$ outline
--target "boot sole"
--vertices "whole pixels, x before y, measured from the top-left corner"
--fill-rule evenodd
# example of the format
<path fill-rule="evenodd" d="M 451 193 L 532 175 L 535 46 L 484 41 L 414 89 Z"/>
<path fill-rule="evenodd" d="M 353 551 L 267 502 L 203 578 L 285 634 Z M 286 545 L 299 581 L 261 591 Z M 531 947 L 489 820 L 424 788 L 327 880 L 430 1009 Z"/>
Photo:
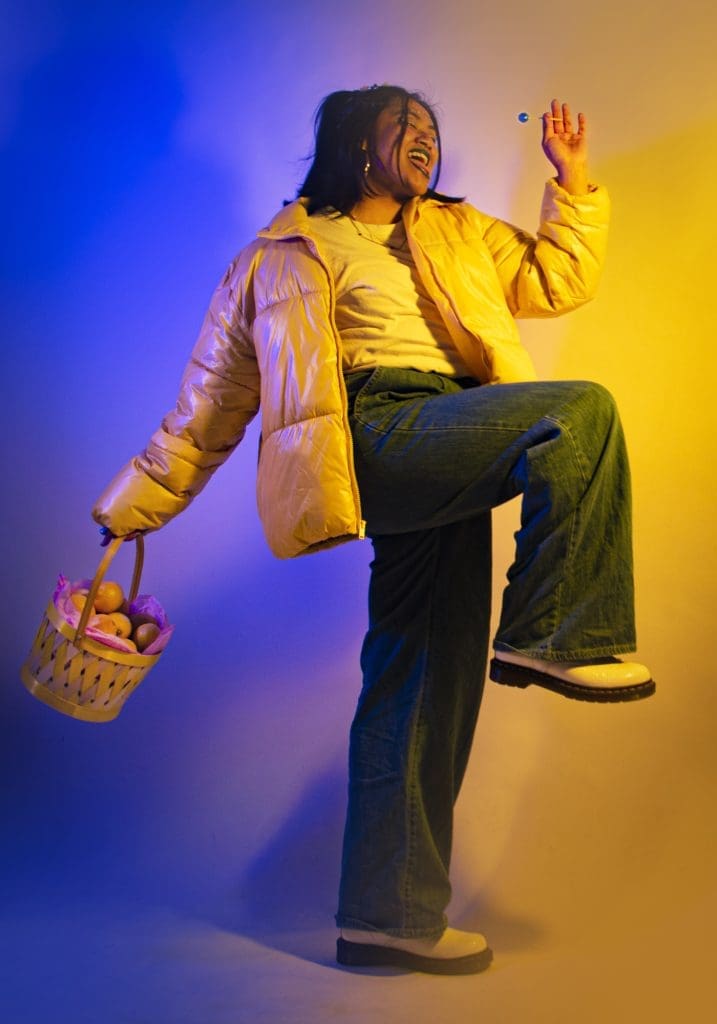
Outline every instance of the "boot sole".
<path fill-rule="evenodd" d="M 644 699 L 654 694 L 656 689 L 656 683 L 651 679 L 641 683 L 622 687 L 591 687 L 573 683 L 539 671 L 493 658 L 490 663 L 490 679 L 501 684 L 525 689 L 528 685 L 536 685 L 571 699 L 602 703 L 616 703 Z"/>
<path fill-rule="evenodd" d="M 493 957 L 492 951 L 488 948 L 478 953 L 456 958 L 438 958 L 426 957 L 393 947 L 354 943 L 339 937 L 337 941 L 337 962 L 343 966 L 362 967 L 395 967 L 432 974 L 455 975 L 479 973 L 489 967 Z"/>

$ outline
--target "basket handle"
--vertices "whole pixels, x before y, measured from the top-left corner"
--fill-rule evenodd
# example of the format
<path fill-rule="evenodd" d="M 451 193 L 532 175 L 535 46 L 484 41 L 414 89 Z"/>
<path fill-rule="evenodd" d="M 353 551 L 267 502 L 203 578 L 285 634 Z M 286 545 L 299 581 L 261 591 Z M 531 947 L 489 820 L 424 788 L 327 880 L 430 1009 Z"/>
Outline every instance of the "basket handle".
<path fill-rule="evenodd" d="M 74 640 L 75 646 L 79 647 L 84 635 L 97 592 L 111 562 L 125 539 L 121 537 L 116 537 L 110 542 L 98 567 L 91 585 L 83 608 L 80 617 Z M 136 538 L 135 560 L 131 584 L 128 598 L 130 602 L 136 597 L 139 589 L 144 559 L 144 537 L 139 533 Z"/>

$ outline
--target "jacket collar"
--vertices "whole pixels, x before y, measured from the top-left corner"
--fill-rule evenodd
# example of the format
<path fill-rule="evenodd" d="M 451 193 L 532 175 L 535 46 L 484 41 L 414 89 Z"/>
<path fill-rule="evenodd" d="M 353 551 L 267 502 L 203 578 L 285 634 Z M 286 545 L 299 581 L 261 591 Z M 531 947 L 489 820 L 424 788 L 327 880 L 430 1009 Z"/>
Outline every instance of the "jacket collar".
<path fill-rule="evenodd" d="M 305 210 L 309 200 L 302 197 L 286 205 L 274 216 L 269 225 L 257 233 L 258 238 L 277 239 L 285 239 L 293 237 L 311 237 L 313 233 L 311 227 L 311 219 Z M 417 196 L 405 204 L 402 211 L 402 217 L 405 227 L 409 232 L 417 224 L 422 214 L 431 208 L 441 205 L 432 199 L 423 200 Z"/>
<path fill-rule="evenodd" d="M 301 198 L 290 203 L 281 209 L 273 218 L 267 227 L 261 230 L 257 234 L 259 238 L 281 239 L 299 236 L 311 236 L 310 219 L 306 211 L 307 199 Z"/>

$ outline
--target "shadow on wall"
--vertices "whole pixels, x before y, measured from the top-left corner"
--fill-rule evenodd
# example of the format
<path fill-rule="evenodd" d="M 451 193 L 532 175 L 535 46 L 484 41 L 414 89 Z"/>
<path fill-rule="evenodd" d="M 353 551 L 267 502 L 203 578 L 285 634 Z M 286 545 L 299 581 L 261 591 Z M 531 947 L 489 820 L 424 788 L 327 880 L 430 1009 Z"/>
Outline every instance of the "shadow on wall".
<path fill-rule="evenodd" d="M 237 912 L 222 922 L 258 939 L 289 932 L 298 933 L 330 926 L 336 907 L 340 872 L 341 846 L 346 806 L 346 772 L 343 764 L 336 764 L 309 780 L 302 794 L 274 835 L 254 857 L 243 874 L 237 895 Z"/>
<path fill-rule="evenodd" d="M 267 562 L 261 592 L 246 579 L 211 583 L 213 600 L 199 600 L 194 610 L 185 610 L 165 658 L 152 670 L 117 721 L 103 725 L 75 722 L 32 699 L 17 678 L 18 661 L 2 658 L 9 715 L 0 729 L 7 741 L 0 748 L 6 780 L 1 799 L 9 834 L 0 855 L 4 876 L 49 894 L 79 886 L 86 900 L 124 892 L 202 916 L 208 903 L 220 901 L 246 932 L 307 929 L 320 920 L 330 925 L 335 908 L 346 790 L 346 735 L 359 684 L 356 647 L 361 635 L 351 627 L 361 550 L 289 563 Z M 298 591 L 313 594 L 311 603 L 300 604 Z"/>

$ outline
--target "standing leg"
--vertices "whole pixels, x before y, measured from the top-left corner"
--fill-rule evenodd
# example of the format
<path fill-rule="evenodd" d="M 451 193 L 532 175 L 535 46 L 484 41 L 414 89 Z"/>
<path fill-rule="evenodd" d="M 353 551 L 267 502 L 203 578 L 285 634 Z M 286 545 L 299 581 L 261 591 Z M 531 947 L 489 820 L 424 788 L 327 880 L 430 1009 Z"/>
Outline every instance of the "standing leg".
<path fill-rule="evenodd" d="M 374 930 L 401 937 L 439 937 L 446 926 L 444 911 L 452 893 L 448 877 L 452 837 L 453 808 L 466 767 L 483 690 L 490 612 L 490 515 L 486 514 L 443 527 L 373 538 L 375 552 L 369 594 L 369 627 L 361 654 L 364 682 L 351 732 L 349 798 L 337 923 L 348 928 Z"/>

